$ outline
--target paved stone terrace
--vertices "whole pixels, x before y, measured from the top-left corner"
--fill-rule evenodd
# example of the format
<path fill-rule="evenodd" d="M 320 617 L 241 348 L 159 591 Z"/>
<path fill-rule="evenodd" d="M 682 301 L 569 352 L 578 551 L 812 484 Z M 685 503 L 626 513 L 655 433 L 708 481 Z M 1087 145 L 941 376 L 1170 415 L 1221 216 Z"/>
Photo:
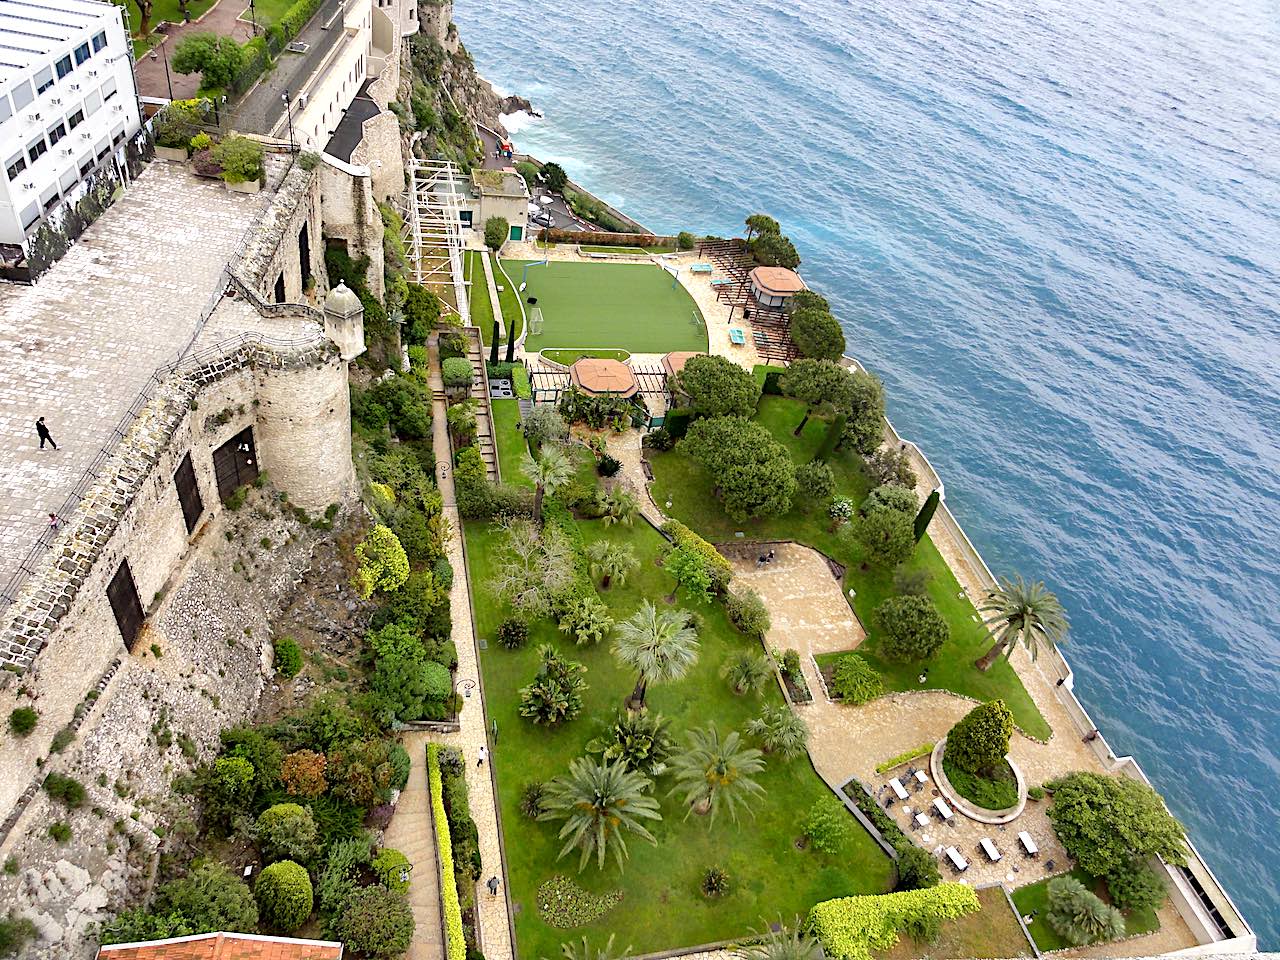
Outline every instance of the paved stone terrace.
<path fill-rule="evenodd" d="M 241 245 L 241 238 L 270 202 L 270 191 L 251 196 L 227 191 L 221 183 L 196 179 L 186 166 L 156 161 L 34 287 L 0 285 L 0 476 L 0 582 L 6 581 L 47 525 L 47 514 L 60 506 L 157 367 L 174 360 L 195 331 L 200 314 L 210 300 L 220 273 Z M 33 421 L 43 414 L 60 449 L 40 451 Z"/>

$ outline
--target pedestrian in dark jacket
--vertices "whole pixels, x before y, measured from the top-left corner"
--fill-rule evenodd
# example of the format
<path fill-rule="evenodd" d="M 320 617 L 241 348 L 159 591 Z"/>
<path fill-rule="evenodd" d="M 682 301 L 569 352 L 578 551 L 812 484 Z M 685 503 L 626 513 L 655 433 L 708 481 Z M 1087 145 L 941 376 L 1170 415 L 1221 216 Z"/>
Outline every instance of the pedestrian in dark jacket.
<path fill-rule="evenodd" d="M 57 445 L 54 441 L 49 430 L 44 421 L 44 416 L 38 418 L 35 424 L 36 430 L 40 440 L 40 448 L 44 449 L 46 440 L 54 450 L 57 450 Z"/>

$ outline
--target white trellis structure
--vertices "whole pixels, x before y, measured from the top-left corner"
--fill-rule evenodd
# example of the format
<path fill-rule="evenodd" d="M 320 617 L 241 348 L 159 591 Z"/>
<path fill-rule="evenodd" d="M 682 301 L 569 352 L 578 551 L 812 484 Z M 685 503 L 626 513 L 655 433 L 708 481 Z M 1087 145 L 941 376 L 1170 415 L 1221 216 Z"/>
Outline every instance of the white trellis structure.
<path fill-rule="evenodd" d="M 464 245 L 460 212 L 464 180 L 458 169 L 452 162 L 440 160 L 413 160 L 410 166 L 410 182 L 404 220 L 403 239 L 410 258 L 410 274 L 413 282 L 430 287 L 452 284 L 459 313 L 464 325 L 470 325 L 470 312 L 463 265 Z"/>

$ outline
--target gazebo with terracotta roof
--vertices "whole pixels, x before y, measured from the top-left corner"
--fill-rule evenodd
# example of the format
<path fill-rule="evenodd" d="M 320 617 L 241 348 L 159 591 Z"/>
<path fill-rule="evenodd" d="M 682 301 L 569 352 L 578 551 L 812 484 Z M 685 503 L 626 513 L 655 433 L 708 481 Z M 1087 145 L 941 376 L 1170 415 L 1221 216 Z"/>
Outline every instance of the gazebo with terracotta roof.
<path fill-rule="evenodd" d="M 623 398 L 633 398 L 638 392 L 638 384 L 634 373 L 628 365 L 615 359 L 599 358 L 581 358 L 570 367 L 570 379 L 573 386 L 590 395 L 599 396 L 615 396 Z"/>
<path fill-rule="evenodd" d="M 668 353 L 663 357 L 662 364 L 664 370 L 668 377 L 672 377 L 678 374 L 684 369 L 685 365 L 690 358 L 701 355 L 698 351 L 677 351 Z"/>
<path fill-rule="evenodd" d="M 756 266 L 749 274 L 751 292 L 759 304 L 766 307 L 782 307 L 786 300 L 796 293 L 806 288 L 800 276 L 790 269 L 774 266 Z"/>

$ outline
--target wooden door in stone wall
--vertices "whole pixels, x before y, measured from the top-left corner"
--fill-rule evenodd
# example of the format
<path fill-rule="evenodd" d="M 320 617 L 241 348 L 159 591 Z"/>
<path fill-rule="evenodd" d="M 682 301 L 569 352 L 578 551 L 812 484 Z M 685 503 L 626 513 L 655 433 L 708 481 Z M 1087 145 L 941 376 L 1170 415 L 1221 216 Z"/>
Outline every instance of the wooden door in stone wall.
<path fill-rule="evenodd" d="M 224 502 L 241 487 L 254 481 L 259 474 L 253 431 L 252 427 L 248 427 L 233 437 L 214 451 L 214 466 L 219 496 Z"/>
<path fill-rule="evenodd" d="M 127 649 L 131 652 L 144 623 L 144 614 L 133 578 L 127 561 L 122 561 L 107 588 L 108 600 Z"/>

